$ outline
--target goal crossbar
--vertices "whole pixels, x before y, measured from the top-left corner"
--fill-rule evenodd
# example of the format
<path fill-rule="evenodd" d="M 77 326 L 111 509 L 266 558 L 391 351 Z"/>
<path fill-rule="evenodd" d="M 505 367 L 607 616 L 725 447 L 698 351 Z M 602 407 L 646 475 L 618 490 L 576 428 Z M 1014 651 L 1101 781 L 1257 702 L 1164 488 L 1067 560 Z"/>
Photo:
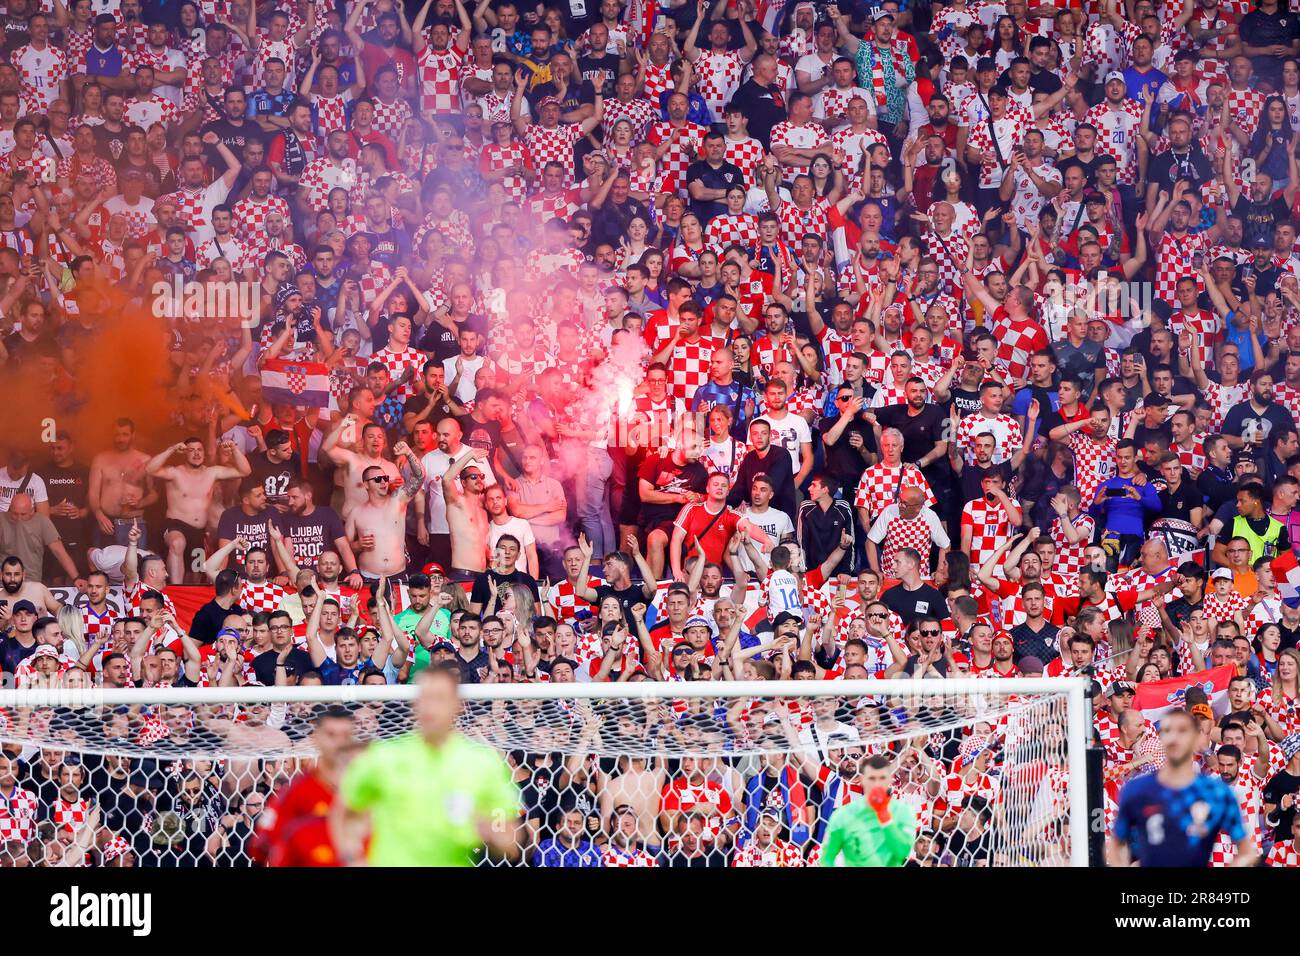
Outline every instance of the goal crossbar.
<path fill-rule="evenodd" d="M 1087 866 L 1088 822 L 1086 753 L 1089 720 L 1086 680 L 1075 678 L 1022 678 L 894 679 L 826 681 L 735 681 L 599 683 L 465 684 L 459 690 L 466 702 L 531 701 L 627 701 L 725 699 L 903 698 L 919 701 L 999 700 L 1011 709 L 1015 698 L 1052 697 L 1066 702 L 1066 767 L 1068 778 L 1070 865 Z M 420 688 L 409 685 L 380 685 L 175 688 L 83 688 L 0 690 L 0 718 L 7 712 L 69 708 L 83 711 L 129 707 L 327 704 L 353 705 L 409 702 L 415 700 Z M 23 740 L 22 736 L 0 722 L 0 739 Z"/>

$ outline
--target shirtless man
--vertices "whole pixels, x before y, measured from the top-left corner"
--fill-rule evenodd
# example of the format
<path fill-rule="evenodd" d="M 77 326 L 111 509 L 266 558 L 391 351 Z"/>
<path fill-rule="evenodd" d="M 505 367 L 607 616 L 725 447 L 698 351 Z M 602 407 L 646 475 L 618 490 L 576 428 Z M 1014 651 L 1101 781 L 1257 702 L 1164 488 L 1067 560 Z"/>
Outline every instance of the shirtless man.
<path fill-rule="evenodd" d="M 353 451 L 341 446 L 350 441 L 350 432 L 355 432 L 360 419 L 350 413 L 342 419 L 339 425 L 322 442 L 320 449 L 332 461 L 344 469 L 342 490 L 343 494 L 340 516 L 346 520 L 354 509 L 368 500 L 368 487 L 362 476 L 369 468 L 377 468 L 391 480 L 399 477 L 399 471 L 395 464 L 383 457 L 386 443 L 386 437 L 383 427 L 373 423 L 364 425 L 361 429 L 360 451 Z"/>
<path fill-rule="evenodd" d="M 0 625 L 7 625 L 10 609 L 20 601 L 25 600 L 29 601 L 38 609 L 43 609 L 47 614 L 56 615 L 62 606 L 46 585 L 36 582 L 26 581 L 22 560 L 16 556 L 10 555 L 0 562 L 0 599 L 8 603 L 0 607 Z"/>
<path fill-rule="evenodd" d="M 608 779 L 599 796 L 601 815 L 607 819 L 614 809 L 623 806 L 629 807 L 636 813 L 642 843 L 657 844 L 659 840 L 656 829 L 656 822 L 660 805 L 660 798 L 666 778 L 663 769 L 651 770 L 645 757 L 620 757 L 619 762 L 619 774 Z"/>
<path fill-rule="evenodd" d="M 150 458 L 146 453 L 132 447 L 136 428 L 130 419 L 120 418 L 114 424 L 112 449 L 96 455 L 91 464 L 87 501 L 98 527 L 98 545 L 103 546 L 111 544 L 127 545 L 127 533 L 134 524 L 142 530 L 141 547 L 145 546 L 146 529 L 143 516 L 145 509 L 157 500 L 157 492 L 145 470 Z"/>
<path fill-rule="evenodd" d="M 233 457 L 233 466 L 205 465 L 205 449 L 202 439 L 191 437 L 166 449 L 148 461 L 145 474 L 165 483 L 167 504 L 163 536 L 166 566 L 172 584 L 184 584 L 186 571 L 186 555 L 204 556 L 204 536 L 215 483 L 222 480 L 247 477 L 251 472 L 251 466 L 242 451 L 231 441 L 223 441 L 220 447 Z M 167 465 L 168 459 L 177 454 L 183 455 L 183 464 L 176 466 Z"/>
<path fill-rule="evenodd" d="M 367 499 L 353 508 L 345 521 L 345 529 L 357 557 L 357 566 L 363 578 L 373 585 L 382 577 L 396 578 L 406 571 L 405 518 L 408 504 L 424 487 L 424 471 L 419 459 L 404 441 L 394 445 L 394 455 L 405 460 L 408 473 L 399 489 L 394 490 L 391 476 L 375 464 L 367 466 L 361 475 Z"/>
<path fill-rule="evenodd" d="M 442 477 L 442 485 L 452 549 L 452 574 L 466 580 L 486 570 L 488 553 L 488 517 L 484 505 L 484 479 L 488 454 L 485 449 L 475 448 L 471 454 L 453 463 Z"/>

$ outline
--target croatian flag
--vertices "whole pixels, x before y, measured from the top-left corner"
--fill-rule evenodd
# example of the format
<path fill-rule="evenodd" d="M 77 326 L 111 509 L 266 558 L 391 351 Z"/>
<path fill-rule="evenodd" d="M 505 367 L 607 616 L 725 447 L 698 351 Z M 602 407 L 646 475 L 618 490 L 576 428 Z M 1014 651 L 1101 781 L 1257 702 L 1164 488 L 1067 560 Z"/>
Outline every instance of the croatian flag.
<path fill-rule="evenodd" d="M 1294 550 L 1288 550 L 1273 560 L 1270 565 L 1274 575 L 1279 596 L 1293 606 L 1300 597 L 1300 563 Z"/>
<path fill-rule="evenodd" d="M 836 206 L 831 206 L 828 212 L 828 223 L 831 229 L 832 249 L 836 270 L 841 273 L 850 267 L 851 261 L 851 254 L 847 238 L 847 221 L 843 215 Z"/>
<path fill-rule="evenodd" d="M 298 362 L 275 358 L 264 363 L 261 372 L 262 394 L 264 402 L 271 404 L 282 404 L 301 407 L 328 408 L 330 401 L 330 384 L 328 367 L 322 363 Z"/>
<path fill-rule="evenodd" d="M 1227 713 L 1228 705 L 1227 693 L 1229 684 L 1236 672 L 1233 665 L 1229 664 L 1159 681 L 1137 683 L 1133 706 L 1141 711 L 1148 720 L 1157 725 L 1162 715 L 1173 709 L 1185 706 L 1186 693 L 1189 687 L 1201 687 L 1209 699 L 1211 708 L 1217 717 Z"/>
<path fill-rule="evenodd" d="M 777 35 L 786 0 L 762 0 L 758 5 L 757 18 L 765 31 L 770 34 Z"/>

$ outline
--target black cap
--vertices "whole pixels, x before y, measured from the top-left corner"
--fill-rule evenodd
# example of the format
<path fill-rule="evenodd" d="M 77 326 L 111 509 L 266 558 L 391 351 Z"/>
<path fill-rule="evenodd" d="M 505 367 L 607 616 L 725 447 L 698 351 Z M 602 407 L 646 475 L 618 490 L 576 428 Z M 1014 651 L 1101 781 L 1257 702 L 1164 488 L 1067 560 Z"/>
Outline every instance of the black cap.
<path fill-rule="evenodd" d="M 12 613 L 28 612 L 34 615 L 38 612 L 35 606 L 30 600 L 23 599 L 13 604 Z"/>

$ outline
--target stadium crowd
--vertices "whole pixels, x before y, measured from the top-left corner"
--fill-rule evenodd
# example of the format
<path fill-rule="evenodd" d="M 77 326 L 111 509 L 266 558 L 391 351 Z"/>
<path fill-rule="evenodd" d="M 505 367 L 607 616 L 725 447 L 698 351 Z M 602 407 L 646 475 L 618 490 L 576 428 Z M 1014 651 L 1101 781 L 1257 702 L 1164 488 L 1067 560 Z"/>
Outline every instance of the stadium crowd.
<path fill-rule="evenodd" d="M 0 90 L 0 362 L 36 396 L 53 433 L 9 434 L 0 484 L 0 664 L 7 688 L 401 684 L 426 667 L 456 668 L 463 683 L 1091 676 L 1108 793 L 1162 760 L 1153 724 L 1134 703 L 1142 684 L 1232 665 L 1217 711 L 1190 692 L 1202 769 L 1233 783 L 1262 862 L 1300 866 L 1300 617 L 1284 562 L 1300 538 L 1300 17 L 1277 0 L 873 2 L 395 0 L 5 0 Z M 923 821 L 912 865 L 988 865 L 1064 853 L 1063 725 L 1044 730 L 1030 770 L 1049 794 L 1032 834 L 1003 843 L 1005 770 L 1017 745 L 998 722 L 927 734 L 927 715 L 870 698 L 566 708 L 523 701 L 467 713 L 466 722 L 514 727 L 511 762 L 523 795 L 524 863 L 573 866 L 807 865 L 832 810 L 860 791 L 859 760 L 874 753 Z M 0 717 L 0 864 L 246 865 L 251 858 L 326 862 L 329 836 L 304 797 L 297 844 L 263 819 L 299 759 L 194 759 L 231 743 L 286 754 L 301 741 L 322 754 L 308 774 L 324 807 L 355 735 L 379 712 L 227 705 L 117 709 L 102 715 L 18 708 Z M 125 407 L 96 432 L 81 430 L 100 348 L 126 334 L 164 358 L 149 406 L 166 410 L 165 427 L 140 428 Z M 759 761 L 646 755 L 657 741 L 782 750 Z M 213 589 L 192 617 L 172 603 L 184 586 Z M 66 751 L 29 743 L 44 732 L 65 735 Z"/>

